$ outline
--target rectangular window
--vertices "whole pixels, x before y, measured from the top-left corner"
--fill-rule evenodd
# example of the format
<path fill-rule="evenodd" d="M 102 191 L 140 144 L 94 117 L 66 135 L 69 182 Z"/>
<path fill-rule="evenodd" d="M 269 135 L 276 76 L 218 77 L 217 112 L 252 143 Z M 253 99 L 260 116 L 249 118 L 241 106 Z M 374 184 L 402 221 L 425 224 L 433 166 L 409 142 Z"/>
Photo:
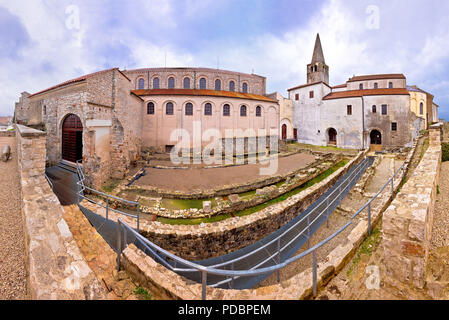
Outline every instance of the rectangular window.
<path fill-rule="evenodd" d="M 347 108 L 347 115 L 352 115 L 352 105 L 348 105 Z"/>
<path fill-rule="evenodd" d="M 295 100 L 298 101 L 299 99 L 299 94 L 296 94 L 295 96 Z"/>
<path fill-rule="evenodd" d="M 313 99 L 314 97 L 314 91 L 310 91 L 309 94 L 310 99 Z"/>
<path fill-rule="evenodd" d="M 392 124 L 392 131 L 397 131 L 397 124 L 398 123 L 394 122 Z"/>
<path fill-rule="evenodd" d="M 382 115 L 387 115 L 388 114 L 388 110 L 387 105 L 382 105 Z"/>
<path fill-rule="evenodd" d="M 372 107 L 372 111 L 373 113 L 377 113 L 377 109 L 376 105 L 373 105 Z"/>

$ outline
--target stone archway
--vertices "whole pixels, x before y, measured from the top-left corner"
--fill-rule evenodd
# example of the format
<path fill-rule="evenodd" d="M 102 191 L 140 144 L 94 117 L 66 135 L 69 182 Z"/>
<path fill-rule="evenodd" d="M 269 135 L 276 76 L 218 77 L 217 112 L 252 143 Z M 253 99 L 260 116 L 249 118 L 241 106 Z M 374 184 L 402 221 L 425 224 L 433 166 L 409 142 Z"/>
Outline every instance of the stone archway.
<path fill-rule="evenodd" d="M 382 135 L 380 131 L 376 130 L 372 130 L 370 134 L 370 149 L 374 151 L 382 151 Z"/>
<path fill-rule="evenodd" d="M 68 114 L 65 118 L 62 124 L 62 159 L 71 162 L 82 161 L 83 155 L 83 127 L 82 123 L 80 119 L 77 115 L 73 114 Z"/>
<path fill-rule="evenodd" d="M 336 129 L 332 128 L 328 129 L 328 144 L 331 145 L 337 145 L 337 133 Z"/>
<path fill-rule="evenodd" d="M 284 124 L 282 126 L 282 140 L 286 140 L 287 138 L 287 126 L 288 125 Z"/>

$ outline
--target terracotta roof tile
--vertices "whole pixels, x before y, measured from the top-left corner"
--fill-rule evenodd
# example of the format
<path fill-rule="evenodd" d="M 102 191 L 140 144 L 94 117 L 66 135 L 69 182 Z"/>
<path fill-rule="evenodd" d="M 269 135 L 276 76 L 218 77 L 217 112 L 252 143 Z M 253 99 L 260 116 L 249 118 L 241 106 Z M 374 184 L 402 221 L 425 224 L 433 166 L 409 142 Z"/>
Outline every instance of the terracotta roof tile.
<path fill-rule="evenodd" d="M 294 87 L 287 90 L 288 91 L 296 90 L 297 89 L 304 88 L 310 86 L 316 85 L 317 84 L 321 84 L 321 83 L 329 87 L 330 89 L 331 87 L 329 85 L 324 82 L 320 81 L 319 82 L 309 83 L 311 84 L 306 84 Z"/>
<path fill-rule="evenodd" d="M 139 96 L 169 95 L 175 95 L 198 96 L 209 96 L 226 97 L 233 98 L 246 99 L 271 102 L 276 103 L 278 102 L 267 97 L 259 95 L 235 92 L 225 91 L 206 90 L 192 89 L 154 89 L 150 90 L 134 90 L 131 92 Z"/>
<path fill-rule="evenodd" d="M 348 82 L 364 81 L 369 80 L 373 80 L 392 79 L 406 79 L 405 75 L 403 74 L 379 74 L 375 75 L 371 75 L 355 76 L 349 79 Z"/>
<path fill-rule="evenodd" d="M 109 69 L 96 72 L 89 74 L 63 82 L 59 84 L 46 89 L 33 94 L 28 97 L 30 98 L 46 92 L 62 87 L 68 85 L 84 81 L 89 78 L 93 76 L 94 76 L 114 70 L 116 70 L 120 72 L 124 77 L 130 81 L 131 81 L 126 75 L 117 68 L 113 68 Z"/>
<path fill-rule="evenodd" d="M 385 95 L 409 95 L 408 89 L 403 88 L 395 88 L 391 89 L 378 89 L 356 90 L 351 90 L 347 91 L 333 92 L 323 98 L 323 100 L 327 100 L 345 98 L 349 98 L 366 96 Z"/>

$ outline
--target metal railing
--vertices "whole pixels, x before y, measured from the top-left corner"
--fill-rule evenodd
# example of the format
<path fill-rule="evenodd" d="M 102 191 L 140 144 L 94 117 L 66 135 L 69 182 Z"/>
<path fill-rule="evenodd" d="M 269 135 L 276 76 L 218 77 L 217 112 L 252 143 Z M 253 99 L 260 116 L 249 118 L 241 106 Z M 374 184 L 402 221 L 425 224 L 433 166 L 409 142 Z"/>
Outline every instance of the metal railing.
<path fill-rule="evenodd" d="M 117 260 L 119 270 L 121 266 L 121 254 L 127 244 L 129 239 L 128 232 L 131 233 L 135 240 L 147 250 L 149 251 L 153 258 L 167 268 L 177 273 L 190 272 L 201 272 L 202 294 L 202 300 L 206 299 L 206 291 L 208 275 L 222 276 L 228 279 L 224 281 L 233 281 L 240 277 L 249 277 L 269 274 L 277 272 L 277 280 L 280 281 L 279 271 L 288 265 L 312 253 L 313 294 L 317 295 L 317 250 L 339 235 L 351 225 L 356 217 L 368 207 L 368 234 L 371 234 L 371 203 L 391 184 L 391 199 L 394 199 L 394 181 L 399 172 L 405 170 L 405 164 L 400 167 L 375 196 L 374 196 L 352 216 L 348 222 L 331 235 L 316 245 L 311 248 L 308 240 L 308 249 L 301 253 L 282 262 L 280 260 L 280 254 L 291 242 L 296 240 L 300 236 L 298 235 L 287 244 L 281 248 L 279 244 L 280 239 L 287 231 L 284 232 L 268 243 L 249 253 L 236 259 L 223 263 L 210 266 L 204 266 L 181 258 L 171 253 L 148 240 L 118 218 L 117 235 Z M 268 258 L 271 259 L 276 258 L 277 265 L 256 269 L 264 263 L 260 263 L 248 270 L 227 270 L 218 268 L 231 264 L 231 268 L 235 262 L 239 260 L 248 258 L 252 254 L 265 248 L 276 241 L 278 242 L 278 252 Z M 342 201 L 340 198 L 344 191 L 350 184 L 343 188 L 343 183 L 351 181 L 357 176 L 354 172 L 362 170 L 362 166 L 360 166 L 335 190 L 322 201 L 326 201 L 326 208 L 315 219 L 312 223 L 324 214 L 326 215 L 327 223 L 329 217 L 332 212 L 328 212 L 331 205 L 336 201 Z M 318 205 L 304 217 L 292 226 L 289 230 L 305 219 L 309 218 L 311 213 L 319 207 Z M 211 285 L 211 287 L 216 287 L 224 282 Z M 308 228 L 302 231 L 310 230 L 310 221 L 308 221 Z M 184 268 L 178 268 L 177 265 L 184 266 Z M 122 238 L 122 230 L 125 232 Z M 174 266 L 169 262 L 174 262 Z M 338 194 L 335 194 L 338 189 Z"/>
<path fill-rule="evenodd" d="M 52 190 L 54 189 L 54 188 L 53 184 L 51 180 L 46 173 L 44 175 L 48 183 Z"/>
<path fill-rule="evenodd" d="M 137 232 L 141 231 L 140 230 L 140 206 L 138 202 L 128 200 L 113 196 L 86 186 L 84 185 L 85 177 L 82 168 L 79 161 L 76 161 L 76 167 L 77 173 L 79 177 L 79 181 L 77 182 L 78 190 L 77 189 L 78 203 L 79 203 L 84 199 L 101 207 L 106 209 L 106 220 L 109 220 L 109 210 L 125 216 L 133 218 L 137 220 Z M 132 214 L 118 210 L 110 206 L 110 199 L 120 202 L 136 207 L 136 214 Z M 91 193 L 98 195 L 104 198 L 106 203 L 105 205 L 92 199 L 85 196 L 85 192 L 86 190 Z"/>

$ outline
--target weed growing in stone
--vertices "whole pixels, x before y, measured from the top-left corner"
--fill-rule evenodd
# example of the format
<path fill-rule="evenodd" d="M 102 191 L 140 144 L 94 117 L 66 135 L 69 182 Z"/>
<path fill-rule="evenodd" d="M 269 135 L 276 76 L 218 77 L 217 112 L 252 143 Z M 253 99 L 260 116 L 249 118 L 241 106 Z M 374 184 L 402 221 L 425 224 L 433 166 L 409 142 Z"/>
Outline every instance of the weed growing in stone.
<path fill-rule="evenodd" d="M 143 299 L 144 300 L 151 300 L 152 298 L 151 294 L 149 294 L 147 290 L 143 288 L 139 287 L 137 287 L 134 292 L 136 296 Z"/>

